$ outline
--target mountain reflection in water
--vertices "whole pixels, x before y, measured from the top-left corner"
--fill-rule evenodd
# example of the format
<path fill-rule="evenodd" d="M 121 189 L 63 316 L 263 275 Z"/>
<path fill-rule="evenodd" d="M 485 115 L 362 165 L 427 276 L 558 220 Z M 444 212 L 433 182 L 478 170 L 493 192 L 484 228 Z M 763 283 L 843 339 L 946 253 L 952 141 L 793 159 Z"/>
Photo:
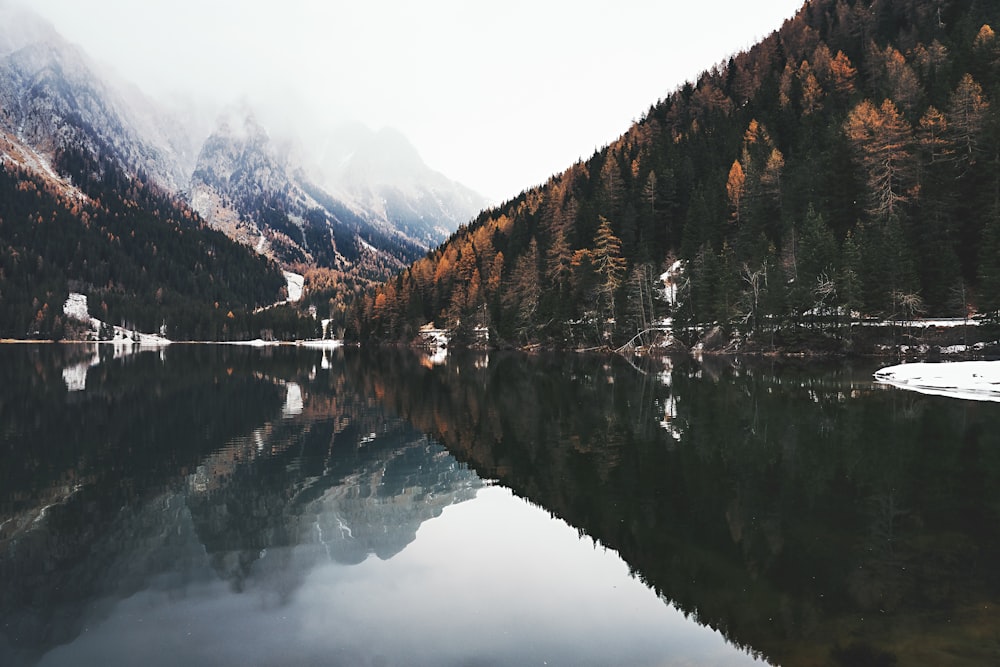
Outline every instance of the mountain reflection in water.
<path fill-rule="evenodd" d="M 683 617 L 634 579 L 616 554 L 595 548 L 576 531 L 500 488 L 489 488 L 435 440 L 386 407 L 389 377 L 367 371 L 373 360 L 358 353 L 186 346 L 134 354 L 90 346 L 0 347 L 0 455 L 0 663 L 13 665 L 164 664 L 526 664 L 548 659 L 576 664 L 654 664 L 672 652 L 705 664 L 735 665 L 755 662 L 752 657 Z M 394 371 L 425 370 L 410 353 L 392 354 Z"/>
<path fill-rule="evenodd" d="M 323 351 L 186 346 L 114 359 L 110 351 L 54 346 L 0 347 L 0 581 L 0 662 L 6 664 L 171 663 L 324 664 L 673 664 L 747 664 L 756 656 L 781 665 L 989 664 L 1000 654 L 997 559 L 1000 554 L 1000 406 L 911 394 L 872 385 L 870 368 L 680 361 L 633 366 L 618 358 L 559 355 L 453 356 L 431 365 L 407 350 Z"/>

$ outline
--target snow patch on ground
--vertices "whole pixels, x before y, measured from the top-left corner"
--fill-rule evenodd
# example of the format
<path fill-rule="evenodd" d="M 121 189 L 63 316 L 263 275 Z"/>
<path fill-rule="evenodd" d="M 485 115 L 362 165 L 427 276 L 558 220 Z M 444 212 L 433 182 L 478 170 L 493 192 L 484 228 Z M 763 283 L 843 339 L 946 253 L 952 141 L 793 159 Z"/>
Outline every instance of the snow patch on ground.
<path fill-rule="evenodd" d="M 63 307 L 63 311 L 66 316 L 86 324 L 91 324 L 91 318 L 89 314 L 87 299 L 86 295 L 78 293 L 70 293 Z"/>
<path fill-rule="evenodd" d="M 105 323 L 89 315 L 86 295 L 78 293 L 70 293 L 63 307 L 63 313 L 68 317 L 89 326 L 89 340 L 116 345 L 116 357 L 118 346 L 127 346 L 136 345 L 142 347 L 159 347 L 168 345 L 172 342 L 163 336 L 154 334 L 148 334 L 130 330 L 120 326 L 111 327 L 111 340 L 99 341 L 100 333 Z"/>
<path fill-rule="evenodd" d="M 278 346 L 282 343 L 279 341 L 266 341 L 260 338 L 251 340 L 235 341 L 223 341 L 219 343 L 222 344 L 235 346 L 256 347 Z"/>
<path fill-rule="evenodd" d="M 877 382 L 922 393 L 971 400 L 1000 402 L 1000 361 L 966 361 L 942 363 L 912 363 L 886 367 L 875 372 L 874 377 Z"/>
<path fill-rule="evenodd" d="M 298 341 L 296 345 L 307 348 L 325 350 L 335 349 L 343 346 L 343 340 L 326 339 L 310 340 Z"/>
<path fill-rule="evenodd" d="M 682 260 L 676 260 L 659 278 L 664 285 L 663 294 L 665 299 L 668 304 L 673 305 L 677 304 L 678 298 L 678 287 L 683 277 L 683 273 L 684 265 Z"/>
<path fill-rule="evenodd" d="M 861 323 L 865 326 L 882 327 L 898 327 L 914 329 L 927 328 L 952 328 L 962 326 L 979 326 L 979 320 L 968 318 L 927 318 L 929 319 L 909 320 L 883 320 L 875 321 L 867 320 Z"/>
<path fill-rule="evenodd" d="M 282 271 L 287 283 L 288 296 L 287 303 L 293 303 L 298 302 L 302 297 L 304 289 L 304 276 L 288 271 Z"/>

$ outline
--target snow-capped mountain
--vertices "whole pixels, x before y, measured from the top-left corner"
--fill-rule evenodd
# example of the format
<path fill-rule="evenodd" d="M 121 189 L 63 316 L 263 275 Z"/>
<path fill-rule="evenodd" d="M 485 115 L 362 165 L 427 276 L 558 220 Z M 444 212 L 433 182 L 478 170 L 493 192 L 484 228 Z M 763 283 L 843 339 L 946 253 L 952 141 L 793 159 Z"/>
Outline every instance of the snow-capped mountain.
<path fill-rule="evenodd" d="M 12 160 L 36 171 L 47 172 L 62 150 L 69 148 L 85 151 L 89 155 L 113 160 L 126 172 L 148 178 L 167 191 L 176 191 L 186 184 L 186 176 L 176 148 L 164 129 L 171 127 L 147 108 L 145 117 L 111 84 L 96 74 L 94 66 L 83 52 L 63 39 L 46 23 L 31 13 L 12 5 L 0 5 L 0 86 L 0 128 L 6 141 L 0 148 L 5 160 Z"/>
<path fill-rule="evenodd" d="M 429 168 L 409 142 L 400 133 L 386 129 L 376 133 L 360 124 L 345 125 L 329 133 L 321 166 L 308 168 L 306 158 L 290 144 L 273 140 L 249 110 L 223 117 L 203 145 L 193 173 L 190 190 L 191 205 L 213 226 L 288 263 L 300 262 L 338 268 L 354 265 L 372 251 L 384 256 L 381 263 L 392 272 L 425 253 L 477 214 L 487 204 L 482 197 Z"/>
<path fill-rule="evenodd" d="M 426 246 L 382 220 L 331 196 L 307 177 L 290 147 L 273 140 L 250 112 L 244 114 L 222 117 L 216 129 L 204 142 L 191 179 L 190 198 L 192 206 L 209 224 L 230 236 L 288 264 L 308 264 L 359 272 L 371 278 L 383 277 L 425 252 Z"/>
<path fill-rule="evenodd" d="M 26 9 L 0 2 L 0 160 L 22 166 L 80 198 L 68 173 L 86 174 L 111 168 L 189 204 L 210 225 L 242 243 L 285 264 L 330 267 L 370 280 L 383 280 L 423 254 L 477 214 L 485 204 L 483 198 L 428 168 L 403 136 L 387 129 L 377 133 L 357 125 L 330 132 L 330 137 L 298 139 L 313 145 L 327 145 L 320 168 L 286 143 L 274 140 L 249 111 L 224 116 L 205 140 L 203 125 L 167 112 L 134 86 L 102 73 L 81 50 L 63 39 L 50 25 Z"/>

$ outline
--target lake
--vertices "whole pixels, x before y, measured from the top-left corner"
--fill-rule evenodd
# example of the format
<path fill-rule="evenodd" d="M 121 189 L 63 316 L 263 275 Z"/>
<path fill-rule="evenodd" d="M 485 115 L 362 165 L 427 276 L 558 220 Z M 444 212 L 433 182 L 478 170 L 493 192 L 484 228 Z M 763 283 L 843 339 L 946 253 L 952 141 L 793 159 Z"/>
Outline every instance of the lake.
<path fill-rule="evenodd" d="M 0 349 L 0 664 L 7 665 L 797 665 L 982 665 L 1000 661 L 1000 405 L 916 394 L 872 383 L 876 363 L 841 364 L 628 359 L 583 355 L 454 354 L 441 361 L 408 350 L 178 345 L 149 352 L 83 345 L 2 345 Z"/>

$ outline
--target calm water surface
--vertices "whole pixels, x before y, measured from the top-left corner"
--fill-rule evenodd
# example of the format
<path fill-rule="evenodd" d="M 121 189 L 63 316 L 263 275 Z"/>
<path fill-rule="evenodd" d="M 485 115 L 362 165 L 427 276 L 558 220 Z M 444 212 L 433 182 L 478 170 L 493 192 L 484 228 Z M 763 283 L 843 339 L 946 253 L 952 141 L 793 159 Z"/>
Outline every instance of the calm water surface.
<path fill-rule="evenodd" d="M 619 359 L 572 356 L 453 356 L 439 365 L 410 352 L 183 346 L 124 355 L 107 346 L 0 346 L 0 665 L 880 665 L 992 664 L 1000 660 L 1000 407 L 875 387 L 870 380 L 872 368 L 681 362 L 633 366 Z"/>

